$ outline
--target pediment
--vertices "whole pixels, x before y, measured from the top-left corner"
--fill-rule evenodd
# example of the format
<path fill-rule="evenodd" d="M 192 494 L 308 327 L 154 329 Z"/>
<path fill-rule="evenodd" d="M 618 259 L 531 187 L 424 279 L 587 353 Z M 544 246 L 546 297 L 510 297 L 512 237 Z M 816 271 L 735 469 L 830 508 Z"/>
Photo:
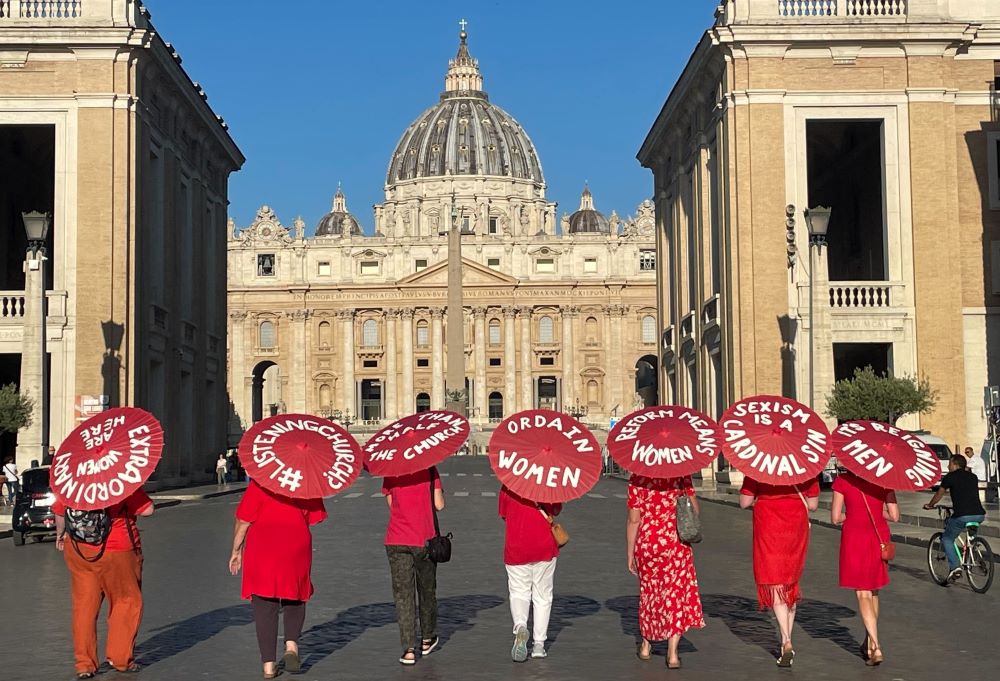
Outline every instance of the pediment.
<path fill-rule="evenodd" d="M 513 286 L 519 283 L 517 279 L 491 269 L 479 263 L 463 258 L 463 276 L 462 281 L 463 287 L 490 286 Z M 397 284 L 401 287 L 447 287 L 448 265 L 447 261 L 442 261 L 422 271 L 401 279 Z"/>

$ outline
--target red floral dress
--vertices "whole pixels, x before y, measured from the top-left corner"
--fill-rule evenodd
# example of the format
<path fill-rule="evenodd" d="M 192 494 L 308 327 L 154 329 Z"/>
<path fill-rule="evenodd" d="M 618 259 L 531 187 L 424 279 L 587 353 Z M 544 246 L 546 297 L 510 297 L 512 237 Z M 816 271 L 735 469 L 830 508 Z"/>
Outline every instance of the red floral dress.
<path fill-rule="evenodd" d="M 679 541 L 676 523 L 676 499 L 683 495 L 694 496 L 690 478 L 655 479 L 632 475 L 629 486 L 628 507 L 640 510 L 641 518 L 634 553 L 640 584 L 639 621 L 641 634 L 646 640 L 659 641 L 683 634 L 691 628 L 703 628 L 705 624 L 691 547 Z"/>

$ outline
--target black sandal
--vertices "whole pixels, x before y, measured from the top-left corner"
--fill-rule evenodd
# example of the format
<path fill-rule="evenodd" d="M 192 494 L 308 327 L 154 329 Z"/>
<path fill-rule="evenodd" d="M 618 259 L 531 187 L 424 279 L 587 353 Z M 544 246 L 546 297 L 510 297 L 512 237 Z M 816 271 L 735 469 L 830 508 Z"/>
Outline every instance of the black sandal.
<path fill-rule="evenodd" d="M 421 644 L 421 649 L 422 655 L 427 655 L 431 653 L 439 645 L 440 639 L 437 635 L 433 639 L 422 639 Z"/>
<path fill-rule="evenodd" d="M 400 664 L 407 666 L 411 666 L 416 664 L 416 650 L 413 648 L 406 648 L 399 659 Z M 412 657 L 407 658 L 407 655 L 411 655 Z"/>
<path fill-rule="evenodd" d="M 128 674 L 132 674 L 140 672 L 142 668 L 138 663 L 134 662 L 124 669 L 115 669 L 119 673 Z"/>

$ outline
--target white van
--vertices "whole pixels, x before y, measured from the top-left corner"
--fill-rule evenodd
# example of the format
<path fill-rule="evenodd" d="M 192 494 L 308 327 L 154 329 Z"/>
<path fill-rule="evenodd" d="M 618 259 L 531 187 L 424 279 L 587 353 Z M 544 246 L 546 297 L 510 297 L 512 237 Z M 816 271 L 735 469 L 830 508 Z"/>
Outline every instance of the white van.
<path fill-rule="evenodd" d="M 947 473 L 950 460 L 953 453 L 947 443 L 941 438 L 931 433 L 924 431 L 914 431 L 913 434 L 920 438 L 924 442 L 935 452 L 939 460 L 941 468 L 943 474 Z"/>

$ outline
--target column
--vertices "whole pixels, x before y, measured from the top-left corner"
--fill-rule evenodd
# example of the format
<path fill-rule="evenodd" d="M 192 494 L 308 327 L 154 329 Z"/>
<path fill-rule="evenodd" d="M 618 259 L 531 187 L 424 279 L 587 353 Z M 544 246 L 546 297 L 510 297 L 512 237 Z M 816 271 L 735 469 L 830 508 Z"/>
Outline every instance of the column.
<path fill-rule="evenodd" d="M 534 409 L 533 390 L 533 361 L 531 349 L 531 307 L 520 307 L 518 313 L 520 318 L 521 332 L 521 394 L 519 410 Z"/>
<path fill-rule="evenodd" d="M 504 403 L 504 416 L 517 412 L 516 363 L 516 337 L 515 328 L 516 308 L 512 306 L 503 307 L 503 313 L 505 321 L 504 352 L 505 380 Z"/>
<path fill-rule="evenodd" d="M 443 351 L 443 326 L 442 321 L 444 313 L 444 308 L 431 308 L 432 320 L 431 333 L 432 341 L 432 384 L 431 405 L 434 410 L 442 409 L 445 401 L 445 391 Z"/>
<path fill-rule="evenodd" d="M 44 288 L 42 262 L 29 254 L 24 266 L 25 276 L 23 328 L 19 390 L 35 401 L 35 406 L 30 425 L 20 430 L 18 434 L 18 443 L 15 457 L 17 470 L 22 471 L 28 468 L 33 460 L 41 461 L 43 457 L 42 447 L 41 388 L 43 379 L 41 354 L 42 332 L 42 308 L 40 299 L 42 286 Z M 19 216 L 15 222 L 20 223 Z"/>
<path fill-rule="evenodd" d="M 307 375 L 308 371 L 308 359 L 307 354 L 311 346 L 307 332 L 307 321 L 310 315 L 307 309 L 287 311 L 286 316 L 291 322 L 294 342 L 291 354 L 292 364 L 290 374 L 290 388 L 288 392 L 286 406 L 289 412 L 296 413 L 307 413 L 306 399 L 307 386 L 310 382 Z"/>
<path fill-rule="evenodd" d="M 397 365 L 396 344 L 397 326 L 396 321 L 399 317 L 399 309 L 386 309 L 384 320 L 385 352 L 385 366 L 386 376 L 383 393 L 385 408 L 383 418 L 394 420 L 398 418 L 397 397 Z"/>
<path fill-rule="evenodd" d="M 609 318 L 610 336 L 609 353 L 608 353 L 610 373 L 610 405 L 612 409 L 619 407 L 616 413 L 619 418 L 628 414 L 630 410 L 630 405 L 624 403 L 623 382 L 623 363 L 627 359 L 622 353 L 624 348 L 623 343 L 623 327 L 626 308 L 621 305 L 610 305 L 606 309 Z"/>
<path fill-rule="evenodd" d="M 488 411 L 486 385 L 487 381 L 486 374 L 486 338 L 485 319 L 488 308 L 482 307 L 473 308 L 474 322 L 474 370 L 475 384 L 474 389 L 475 405 L 479 410 L 480 419 L 488 418 Z"/>
<path fill-rule="evenodd" d="M 238 422 L 231 425 L 226 433 L 237 434 L 236 425 L 242 430 L 242 423 L 250 424 L 252 420 L 252 407 L 250 395 L 246 389 L 247 380 L 249 372 L 246 366 L 246 359 L 249 355 L 245 346 L 245 329 L 247 312 L 243 310 L 229 311 L 230 365 L 228 369 L 228 374 L 230 397 Z"/>
<path fill-rule="evenodd" d="M 355 343 L 354 310 L 342 310 L 337 314 L 342 320 L 343 354 L 343 372 L 341 409 L 345 412 L 349 411 L 351 415 L 357 415 L 356 387 L 355 374 Z"/>
<path fill-rule="evenodd" d="M 573 406 L 576 395 L 575 356 L 573 325 L 578 309 L 574 307 L 562 307 L 562 318 L 563 322 L 561 350 L 562 364 L 562 386 L 560 407 Z"/>
<path fill-rule="evenodd" d="M 413 309 L 405 309 L 401 311 L 402 325 L 402 393 L 400 405 L 402 415 L 408 415 L 415 412 L 414 394 L 413 353 Z"/>

